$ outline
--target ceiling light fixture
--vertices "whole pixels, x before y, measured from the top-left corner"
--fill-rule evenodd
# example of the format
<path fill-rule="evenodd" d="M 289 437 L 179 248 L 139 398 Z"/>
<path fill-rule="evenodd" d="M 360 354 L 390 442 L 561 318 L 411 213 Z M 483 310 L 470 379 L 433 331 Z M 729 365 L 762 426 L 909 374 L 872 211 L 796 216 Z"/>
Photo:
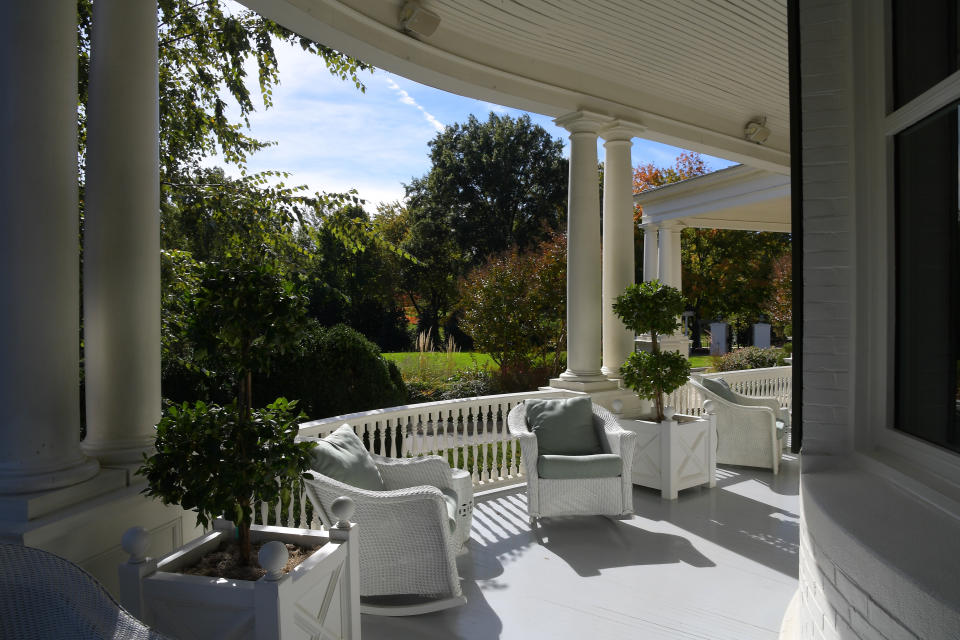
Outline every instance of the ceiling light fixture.
<path fill-rule="evenodd" d="M 407 33 L 414 34 L 424 37 L 429 37 L 435 32 L 440 22 L 440 16 L 433 12 L 423 8 L 417 0 L 410 0 L 403 5 L 399 14 L 401 28 Z"/>
<path fill-rule="evenodd" d="M 758 116 L 747 122 L 744 128 L 744 136 L 746 140 L 759 144 L 764 143 L 768 138 L 771 132 L 766 126 L 766 116 Z"/>

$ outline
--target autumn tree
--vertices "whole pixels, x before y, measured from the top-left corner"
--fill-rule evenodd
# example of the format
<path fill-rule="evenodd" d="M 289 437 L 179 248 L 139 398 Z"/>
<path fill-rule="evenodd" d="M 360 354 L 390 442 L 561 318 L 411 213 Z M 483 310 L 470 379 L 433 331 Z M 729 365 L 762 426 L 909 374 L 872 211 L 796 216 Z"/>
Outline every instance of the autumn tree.
<path fill-rule="evenodd" d="M 535 366 L 547 366 L 554 375 L 560 372 L 566 336 L 566 235 L 558 232 L 537 246 L 525 252 L 514 249 L 491 258 L 483 265 L 472 270 L 463 283 L 460 304 L 464 314 L 463 326 L 473 337 L 478 348 L 489 354 L 502 369 L 528 371 Z"/>
<path fill-rule="evenodd" d="M 775 330 L 781 333 L 784 337 L 792 335 L 792 259 L 790 254 L 783 254 L 774 260 L 772 267 L 772 276 L 771 281 L 772 293 L 763 308 Z"/>

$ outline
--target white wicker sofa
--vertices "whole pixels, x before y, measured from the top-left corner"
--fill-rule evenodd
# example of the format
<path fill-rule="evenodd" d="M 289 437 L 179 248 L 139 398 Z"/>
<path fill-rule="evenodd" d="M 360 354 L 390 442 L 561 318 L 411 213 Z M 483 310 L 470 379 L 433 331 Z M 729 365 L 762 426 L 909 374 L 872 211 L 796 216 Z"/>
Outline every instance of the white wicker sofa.
<path fill-rule="evenodd" d="M 451 469 L 446 460 L 438 456 L 398 459 L 368 454 L 383 481 L 383 491 L 360 488 L 315 471 L 307 471 L 303 477 L 306 492 L 321 521 L 328 525 L 336 520 L 332 513 L 333 502 L 342 495 L 351 498 L 356 508 L 352 520 L 358 523 L 360 577 L 360 595 L 369 599 L 361 604 L 361 612 L 378 615 L 414 615 L 466 604 L 456 566 L 457 545 L 454 528 L 456 519 L 451 517 L 450 496 L 454 495 Z M 412 605 L 408 599 L 396 604 L 379 599 L 372 603 L 370 596 L 420 596 Z"/>
<path fill-rule="evenodd" d="M 750 397 L 734 392 L 720 379 L 696 379 L 691 376 L 690 383 L 700 393 L 709 412 L 717 415 L 717 462 L 723 464 L 769 468 L 777 475 L 786 430 L 789 426 L 789 414 L 775 398 Z"/>
<path fill-rule="evenodd" d="M 633 513 L 631 470 L 637 434 L 622 429 L 612 414 L 599 405 L 592 404 L 592 424 L 604 453 L 619 456 L 622 467 L 619 476 L 593 477 L 541 478 L 538 450 L 538 438 L 528 427 L 526 403 L 519 403 L 508 413 L 508 430 L 519 440 L 528 489 L 527 494 L 528 510 L 531 526 L 540 517 L 576 515 L 595 515 L 624 516 Z"/>

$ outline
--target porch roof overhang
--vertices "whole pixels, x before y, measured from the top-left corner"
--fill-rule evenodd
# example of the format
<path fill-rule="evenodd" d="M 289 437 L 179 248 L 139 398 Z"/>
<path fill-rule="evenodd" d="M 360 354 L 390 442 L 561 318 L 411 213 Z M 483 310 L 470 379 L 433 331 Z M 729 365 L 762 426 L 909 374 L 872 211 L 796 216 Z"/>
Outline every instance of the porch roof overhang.
<path fill-rule="evenodd" d="M 476 2 L 472 0 L 422 0 L 421 5 L 439 18 L 439 26 L 428 36 L 404 31 L 400 17 L 403 0 L 241 0 L 244 4 L 296 32 L 357 57 L 380 68 L 448 92 L 556 117 L 583 109 L 641 125 L 642 137 L 722 157 L 783 175 L 789 174 L 789 131 L 786 0 L 744 0 L 738 3 L 670 3 L 642 0 L 627 5 L 617 0 L 597 0 L 586 4 L 577 0 L 510 0 L 502 2 Z M 771 133 L 763 146 L 744 139 L 744 125 L 755 117 L 763 119 Z"/>
<path fill-rule="evenodd" d="M 790 233 L 791 226 L 790 177 L 742 165 L 737 165 L 719 171 L 685 180 L 634 195 L 634 201 L 643 208 L 642 222 L 663 223 L 677 221 L 688 227 L 781 232 Z"/>

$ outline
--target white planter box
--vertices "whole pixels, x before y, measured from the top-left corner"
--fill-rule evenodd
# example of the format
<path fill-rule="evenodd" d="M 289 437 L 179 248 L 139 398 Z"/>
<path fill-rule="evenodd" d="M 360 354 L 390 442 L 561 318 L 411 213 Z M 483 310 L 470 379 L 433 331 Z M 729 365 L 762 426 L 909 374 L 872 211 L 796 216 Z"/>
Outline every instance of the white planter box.
<path fill-rule="evenodd" d="M 704 484 L 715 487 L 716 447 L 716 435 L 715 416 L 709 415 L 705 418 L 677 415 L 671 420 L 666 420 L 661 423 L 651 421 L 619 418 L 622 427 L 638 434 L 632 468 L 632 480 L 633 484 L 659 489 L 663 498 L 676 500 L 679 490 Z"/>
<path fill-rule="evenodd" d="M 129 563 L 120 566 L 121 602 L 129 611 L 160 632 L 184 640 L 236 639 L 277 640 L 328 638 L 360 640 L 360 630 L 358 545 L 355 524 L 323 531 L 254 525 L 251 530 L 251 541 L 272 540 L 309 546 L 322 545 L 306 561 L 278 579 L 271 579 L 269 574 L 256 581 L 222 579 L 176 573 L 219 545 L 222 538 L 235 535 L 232 523 L 218 521 L 212 531 L 157 561 L 143 557 L 145 549 L 137 553 L 127 541 L 132 529 L 124 538 L 124 548 L 133 554 Z"/>

